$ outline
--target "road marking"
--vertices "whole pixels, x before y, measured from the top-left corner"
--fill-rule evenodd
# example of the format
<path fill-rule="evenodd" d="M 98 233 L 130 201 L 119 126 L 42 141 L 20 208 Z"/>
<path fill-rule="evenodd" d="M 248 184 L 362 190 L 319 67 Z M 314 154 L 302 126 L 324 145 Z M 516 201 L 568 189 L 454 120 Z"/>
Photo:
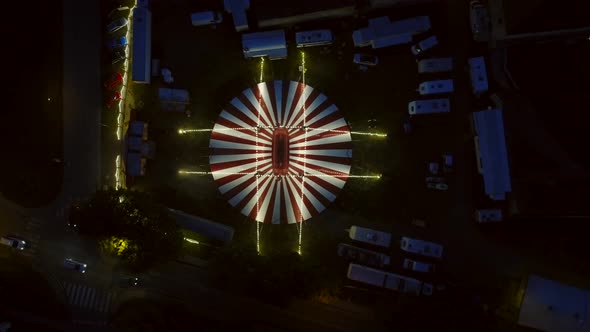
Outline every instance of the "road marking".
<path fill-rule="evenodd" d="M 110 304 L 112 294 L 109 292 L 106 297 L 105 302 L 104 300 L 103 305 L 100 311 L 103 312 L 108 312 L 108 311 Z"/>
<path fill-rule="evenodd" d="M 69 303 L 71 304 L 75 303 L 75 302 L 79 295 L 78 292 L 78 290 L 80 287 L 81 286 L 76 284 L 73 289 L 72 294 L 72 295 L 69 299 Z"/>
<path fill-rule="evenodd" d="M 89 295 L 87 296 L 87 300 L 85 301 L 84 306 L 85 308 L 89 308 L 91 304 L 93 304 L 96 293 L 96 289 L 92 288 L 90 291 Z"/>

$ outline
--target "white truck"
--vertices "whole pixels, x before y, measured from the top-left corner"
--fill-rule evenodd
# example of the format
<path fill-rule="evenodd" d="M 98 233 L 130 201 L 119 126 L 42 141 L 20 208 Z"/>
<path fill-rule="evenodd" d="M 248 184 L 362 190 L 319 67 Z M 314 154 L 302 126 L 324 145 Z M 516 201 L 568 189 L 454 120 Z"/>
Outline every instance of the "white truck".
<path fill-rule="evenodd" d="M 425 283 L 419 280 L 399 275 L 361 265 L 360 264 L 350 263 L 347 272 L 347 278 L 351 280 L 367 284 L 378 287 L 384 288 L 403 293 L 418 295 L 432 295 L 433 285 Z"/>
<path fill-rule="evenodd" d="M 386 248 L 390 246 L 391 242 L 392 235 L 389 233 L 352 225 L 348 231 L 350 238 L 354 240 Z"/>

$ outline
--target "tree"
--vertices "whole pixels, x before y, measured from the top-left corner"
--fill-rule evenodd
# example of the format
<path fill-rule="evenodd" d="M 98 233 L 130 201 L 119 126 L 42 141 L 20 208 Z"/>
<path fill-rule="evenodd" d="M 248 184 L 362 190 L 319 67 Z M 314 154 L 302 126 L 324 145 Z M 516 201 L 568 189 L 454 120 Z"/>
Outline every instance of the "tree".
<path fill-rule="evenodd" d="M 181 249 L 183 237 L 179 228 L 164 206 L 155 203 L 152 196 L 148 193 L 129 190 L 118 190 L 110 189 L 97 191 L 89 201 L 83 204 L 72 207 L 70 215 L 70 223 L 76 225 L 80 233 L 96 240 L 101 251 L 106 254 L 121 257 L 129 269 L 140 271 L 177 255 Z"/>
<path fill-rule="evenodd" d="M 295 298 L 309 298 L 323 292 L 330 288 L 328 284 L 334 282 L 320 262 L 309 256 L 302 256 L 292 251 L 280 250 L 263 255 L 258 255 L 254 246 L 238 244 L 220 250 L 209 263 L 210 274 L 212 283 L 217 287 L 230 290 L 257 298 L 266 302 L 280 306 L 286 306 Z"/>

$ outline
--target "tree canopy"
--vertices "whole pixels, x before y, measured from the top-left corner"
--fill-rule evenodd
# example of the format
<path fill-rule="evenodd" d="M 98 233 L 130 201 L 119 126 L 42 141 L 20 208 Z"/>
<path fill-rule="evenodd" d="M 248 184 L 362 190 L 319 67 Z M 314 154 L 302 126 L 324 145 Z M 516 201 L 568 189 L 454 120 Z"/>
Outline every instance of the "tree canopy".
<path fill-rule="evenodd" d="M 110 189 L 98 191 L 85 203 L 72 207 L 70 215 L 70 223 L 75 224 L 80 233 L 96 239 L 102 252 L 107 254 L 121 257 L 128 267 L 133 270 L 142 270 L 175 256 L 181 249 L 183 238 L 182 234 L 174 219 L 169 215 L 167 209 L 163 206 L 154 202 L 153 198 L 149 193 L 129 190 L 118 190 Z"/>
<path fill-rule="evenodd" d="M 310 256 L 302 256 L 294 252 L 286 250 L 279 250 L 270 252 L 264 255 L 258 255 L 254 246 L 236 244 L 219 251 L 213 259 L 209 261 L 210 275 L 215 286 L 257 298 L 266 302 L 281 306 L 287 305 L 295 298 L 308 298 L 333 289 L 338 283 L 321 264 Z"/>

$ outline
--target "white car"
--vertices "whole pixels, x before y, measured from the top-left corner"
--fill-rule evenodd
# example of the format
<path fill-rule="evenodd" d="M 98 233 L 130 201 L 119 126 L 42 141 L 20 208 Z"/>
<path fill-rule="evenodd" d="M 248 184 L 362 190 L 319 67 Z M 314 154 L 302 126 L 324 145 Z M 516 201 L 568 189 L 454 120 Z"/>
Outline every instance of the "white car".
<path fill-rule="evenodd" d="M 107 29 L 106 27 L 108 33 L 113 33 L 121 29 L 126 26 L 127 26 L 128 22 L 129 21 L 125 18 L 120 18 L 118 19 L 113 21 L 107 25 Z"/>
<path fill-rule="evenodd" d="M 419 55 L 423 53 L 423 52 L 432 48 L 438 45 L 438 40 L 436 36 L 431 36 L 419 42 L 411 47 L 411 50 L 414 55 Z"/>
<path fill-rule="evenodd" d="M 0 243 L 11 247 L 15 249 L 22 250 L 24 250 L 26 246 L 26 241 L 10 236 L 5 236 L 0 238 Z"/>
<path fill-rule="evenodd" d="M 401 250 L 412 253 L 425 256 L 436 258 L 442 258 L 443 246 L 439 244 L 427 241 L 405 237 L 401 238 L 400 246 Z"/>
<path fill-rule="evenodd" d="M 403 262 L 403 268 L 414 271 L 426 273 L 435 271 L 435 265 L 430 263 L 422 262 L 406 258 Z"/>
<path fill-rule="evenodd" d="M 69 269 L 74 270 L 79 272 L 84 273 L 86 272 L 87 264 L 79 262 L 75 260 L 71 259 L 65 259 L 64 262 L 64 267 L 68 268 Z"/>
<path fill-rule="evenodd" d="M 378 57 L 376 56 L 365 54 L 360 53 L 356 53 L 353 58 L 353 62 L 357 64 L 369 66 L 374 66 L 378 64 Z"/>
<path fill-rule="evenodd" d="M 436 183 L 431 182 L 427 183 L 427 189 L 433 189 L 443 191 L 447 191 L 448 189 L 448 185 L 445 183 Z"/>

